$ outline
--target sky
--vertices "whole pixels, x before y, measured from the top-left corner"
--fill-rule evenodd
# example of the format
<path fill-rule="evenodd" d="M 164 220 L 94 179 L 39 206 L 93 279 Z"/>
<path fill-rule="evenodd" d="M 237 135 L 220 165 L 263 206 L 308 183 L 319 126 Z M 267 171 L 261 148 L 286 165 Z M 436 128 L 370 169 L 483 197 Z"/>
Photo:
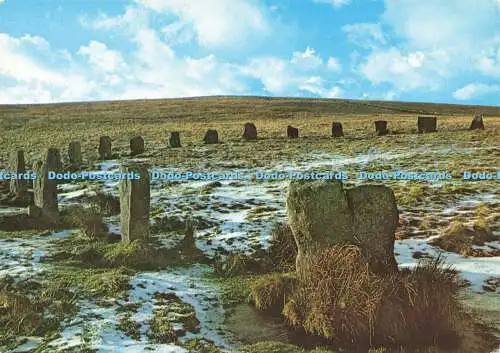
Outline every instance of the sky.
<path fill-rule="evenodd" d="M 244 95 L 418 101 L 470 104 L 500 105 L 500 0 L 0 0 L 0 104 L 84 101 L 182 97 L 216 95 Z"/>

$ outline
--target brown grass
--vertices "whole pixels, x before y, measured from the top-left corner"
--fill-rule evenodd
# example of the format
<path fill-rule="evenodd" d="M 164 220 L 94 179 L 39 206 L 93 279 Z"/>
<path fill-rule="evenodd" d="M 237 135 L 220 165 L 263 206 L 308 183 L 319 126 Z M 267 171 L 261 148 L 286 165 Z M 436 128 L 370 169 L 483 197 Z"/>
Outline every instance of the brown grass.
<path fill-rule="evenodd" d="M 304 329 L 307 333 L 328 339 L 334 346 L 344 348 L 353 346 L 362 349 L 381 346 L 398 348 L 437 347 L 465 352 L 464 348 L 474 346 L 483 349 L 496 340 L 477 329 L 476 321 L 461 307 L 458 297 L 460 289 L 457 272 L 444 265 L 443 259 L 424 259 L 415 268 L 388 275 L 377 275 L 371 272 L 359 249 L 353 246 L 334 246 L 320 251 L 311 257 L 311 270 L 296 284 L 296 291 L 291 296 L 282 313 L 289 324 Z"/>
<path fill-rule="evenodd" d="M 271 234 L 270 245 L 268 249 L 268 254 L 276 271 L 282 271 L 286 272 L 295 270 L 295 261 L 297 254 L 297 246 L 291 229 L 288 224 L 278 223 L 274 225 Z"/>

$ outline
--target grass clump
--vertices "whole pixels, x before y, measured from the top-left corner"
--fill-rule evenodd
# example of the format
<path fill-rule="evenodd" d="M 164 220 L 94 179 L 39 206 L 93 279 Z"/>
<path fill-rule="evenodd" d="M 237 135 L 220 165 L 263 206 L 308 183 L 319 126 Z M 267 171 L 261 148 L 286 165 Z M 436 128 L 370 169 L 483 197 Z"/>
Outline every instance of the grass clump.
<path fill-rule="evenodd" d="M 481 246 L 486 242 L 498 240 L 498 237 L 495 237 L 484 218 L 479 218 L 471 228 L 459 220 L 455 220 L 450 223 L 439 238 L 434 239 L 431 243 L 432 245 L 437 246 L 444 250 L 456 253 L 465 256 L 474 256 L 477 252 L 473 247 L 474 245 Z"/>
<path fill-rule="evenodd" d="M 5 346 L 13 343 L 18 338 L 24 336 L 44 336 L 57 332 L 61 321 L 72 316 L 76 311 L 76 295 L 70 290 L 68 286 L 60 282 L 45 281 L 40 283 L 32 281 L 16 282 L 10 276 L 0 278 L 0 346 Z"/>
<path fill-rule="evenodd" d="M 274 225 L 271 235 L 270 245 L 268 249 L 268 255 L 272 262 L 275 270 L 286 272 L 295 270 L 295 261 L 297 254 L 297 246 L 291 229 L 288 224 L 278 223 Z"/>
<path fill-rule="evenodd" d="M 294 273 L 286 274 L 276 273 L 274 274 L 266 275 L 261 277 L 252 285 L 249 299 L 254 304 L 257 309 L 274 314 L 280 314 L 289 298 L 294 291 L 297 283 L 296 277 Z"/>
<path fill-rule="evenodd" d="M 127 336 L 135 340 L 139 340 L 141 336 L 140 330 L 141 326 L 141 324 L 137 322 L 132 319 L 132 314 L 130 313 L 125 313 L 125 314 L 121 316 L 117 325 L 117 329 L 121 331 Z"/>
<path fill-rule="evenodd" d="M 354 246 L 331 246 L 310 256 L 310 270 L 298 279 L 295 291 L 285 305 L 282 313 L 289 325 L 303 329 L 306 333 L 326 339 L 338 348 L 366 349 L 379 347 L 408 348 L 436 346 L 445 349 L 455 349 L 464 345 L 463 333 L 464 327 L 468 329 L 471 336 L 485 346 L 485 342 L 475 330 L 472 319 L 463 309 L 459 301 L 459 293 L 460 287 L 457 272 L 445 266 L 442 258 L 424 259 L 413 269 L 382 275 L 371 272 L 360 250 Z"/>
<path fill-rule="evenodd" d="M 307 333 L 316 334 L 329 340 L 346 345 L 366 341 L 372 334 L 377 313 L 377 306 L 383 297 L 384 289 L 383 280 L 371 272 L 359 248 L 355 246 L 335 246 L 324 249 L 311 257 L 310 269 L 300 279 L 296 291 L 284 307 L 283 313 L 287 322 L 292 326 L 302 327 Z"/>
<path fill-rule="evenodd" d="M 102 297 L 115 298 L 125 295 L 129 289 L 129 278 L 131 271 L 123 267 L 115 269 L 89 269 L 70 266 L 56 266 L 49 275 L 49 279 L 56 283 L 58 282 L 74 289 L 80 295 L 88 297 Z"/>
<path fill-rule="evenodd" d="M 97 213 L 104 216 L 111 216 L 116 215 L 120 213 L 120 202 L 119 197 L 115 196 L 110 193 L 106 193 L 99 191 L 94 195 L 89 198 L 90 203 L 93 210 Z"/>

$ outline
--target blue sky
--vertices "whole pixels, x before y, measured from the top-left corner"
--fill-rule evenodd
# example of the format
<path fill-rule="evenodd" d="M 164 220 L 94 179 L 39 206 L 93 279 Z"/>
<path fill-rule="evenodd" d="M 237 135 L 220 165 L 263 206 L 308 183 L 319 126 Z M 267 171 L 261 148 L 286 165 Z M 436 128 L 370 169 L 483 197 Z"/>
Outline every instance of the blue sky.
<path fill-rule="evenodd" d="M 0 0 L 0 103 L 26 103 L 179 97 L 223 94 L 396 100 L 498 105 L 500 100 L 500 0 L 154 0 Z"/>

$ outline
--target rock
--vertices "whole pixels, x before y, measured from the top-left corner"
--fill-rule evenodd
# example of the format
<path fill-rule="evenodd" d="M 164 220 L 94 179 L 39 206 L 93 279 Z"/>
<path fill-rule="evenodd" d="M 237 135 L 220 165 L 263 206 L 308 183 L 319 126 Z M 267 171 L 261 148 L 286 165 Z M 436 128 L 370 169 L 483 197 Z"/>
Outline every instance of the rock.
<path fill-rule="evenodd" d="M 380 136 L 388 134 L 387 121 L 383 120 L 379 120 L 374 122 L 376 133 L 379 137 Z"/>
<path fill-rule="evenodd" d="M 10 172 L 18 174 L 25 174 L 26 170 L 25 159 L 23 150 L 17 150 L 11 154 L 10 161 Z M 27 180 L 23 179 L 11 179 L 9 187 L 10 195 L 16 198 L 22 198 L 26 197 L 28 189 Z"/>
<path fill-rule="evenodd" d="M 288 125 L 287 130 L 287 134 L 288 138 L 298 138 L 299 136 L 299 129 Z"/>
<path fill-rule="evenodd" d="M 134 136 L 130 141 L 130 145 L 131 155 L 133 156 L 138 155 L 144 153 L 145 147 L 143 146 L 145 146 L 143 138 L 140 136 Z"/>
<path fill-rule="evenodd" d="M 49 169 L 47 170 L 52 171 L 60 172 L 63 170 L 63 166 L 60 152 L 58 149 L 54 148 L 49 148 L 46 153 L 46 157 L 45 162 L 47 165 Z"/>
<path fill-rule="evenodd" d="M 70 165 L 73 168 L 80 168 L 83 163 L 81 151 L 81 146 L 80 142 L 76 141 L 72 141 L 74 142 L 70 142 L 68 149 L 68 154 Z"/>
<path fill-rule="evenodd" d="M 181 147 L 180 134 L 179 132 L 171 132 L 171 135 L 169 141 L 170 147 L 174 148 L 178 148 Z"/>
<path fill-rule="evenodd" d="M 432 116 L 419 116 L 417 125 L 419 134 L 420 133 L 427 132 L 436 132 L 437 130 L 437 118 Z"/>
<path fill-rule="evenodd" d="M 314 182 L 292 181 L 289 186 L 286 204 L 289 221 L 297 246 L 297 252 L 296 265 L 297 271 L 307 270 L 307 256 L 319 249 L 329 245 L 347 243 L 352 241 L 352 217 L 344 190 L 341 182 L 324 183 Z"/>
<path fill-rule="evenodd" d="M 207 144 L 215 144 L 219 143 L 217 130 L 212 129 L 208 129 L 204 137 L 204 143 Z"/>
<path fill-rule="evenodd" d="M 340 137 L 344 136 L 342 124 L 339 122 L 333 122 L 332 125 L 332 136 L 335 137 Z"/>
<path fill-rule="evenodd" d="M 484 130 L 484 126 L 483 119 L 482 115 L 475 115 L 471 123 L 469 130 L 475 130 L 477 129 Z"/>
<path fill-rule="evenodd" d="M 297 247 L 296 267 L 299 273 L 308 270 L 308 256 L 317 250 L 331 245 L 354 244 L 359 246 L 363 251 L 372 270 L 376 272 L 392 272 L 397 270 L 394 254 L 395 233 L 399 218 L 394 194 L 390 188 L 380 185 L 368 185 L 356 187 L 345 191 L 340 181 L 317 181 L 313 182 L 303 181 L 292 181 L 289 187 L 286 204 L 289 221 Z"/>
<path fill-rule="evenodd" d="M 395 196 L 392 189 L 384 185 L 361 185 L 347 191 L 347 199 L 354 216 L 353 219 L 354 241 L 359 244 L 367 257 L 369 263 L 372 270 L 378 273 L 385 272 L 392 272 L 397 271 L 397 264 L 394 255 L 395 234 L 399 221 L 399 215 Z"/>
<path fill-rule="evenodd" d="M 33 167 L 34 171 L 37 175 L 33 185 L 34 193 L 34 206 L 29 208 L 30 216 L 39 217 L 44 216 L 55 222 L 58 218 L 59 214 L 57 196 L 57 180 L 52 180 L 48 178 L 48 172 L 56 170 L 57 164 L 57 154 L 49 150 L 47 158 L 45 162 L 41 161 L 36 161 Z M 54 164 L 49 164 L 48 161 Z M 49 154 L 52 155 L 50 158 Z"/>
<path fill-rule="evenodd" d="M 100 159 L 104 160 L 111 159 L 112 157 L 112 142 L 110 137 L 108 136 L 101 136 L 100 138 L 98 151 L 99 153 Z"/>
<path fill-rule="evenodd" d="M 190 216 L 186 218 L 185 225 L 185 236 L 183 240 L 183 248 L 186 249 L 192 249 L 196 248 L 195 237 L 194 238 L 195 230 L 194 223 L 193 219 Z"/>
<path fill-rule="evenodd" d="M 256 140 L 257 138 L 257 131 L 256 126 L 252 123 L 245 123 L 244 126 L 243 138 L 246 140 Z"/>
<path fill-rule="evenodd" d="M 121 173 L 136 173 L 140 175 L 140 179 L 122 179 L 119 184 L 120 200 L 120 226 L 122 241 L 127 243 L 137 239 L 147 239 L 150 235 L 149 223 L 150 209 L 150 179 L 147 167 L 143 165 L 125 165 L 121 166 Z"/>

